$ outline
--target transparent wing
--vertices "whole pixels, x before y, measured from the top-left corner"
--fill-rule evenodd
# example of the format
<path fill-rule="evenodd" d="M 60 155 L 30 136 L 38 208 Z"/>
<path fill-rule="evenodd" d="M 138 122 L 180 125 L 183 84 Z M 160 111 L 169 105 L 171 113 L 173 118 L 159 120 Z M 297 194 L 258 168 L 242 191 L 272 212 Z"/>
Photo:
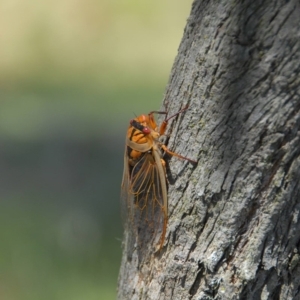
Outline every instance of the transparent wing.
<path fill-rule="evenodd" d="M 123 224 L 126 229 L 128 221 L 128 220 L 132 214 L 131 212 L 133 200 L 133 195 L 129 192 L 130 186 L 130 177 L 129 166 L 127 150 L 127 146 L 125 147 L 124 156 L 124 167 L 122 180 L 121 189 L 121 213 Z"/>
<path fill-rule="evenodd" d="M 130 191 L 130 174 L 128 158 L 127 149 L 126 145 L 124 153 L 124 166 L 122 182 L 121 187 L 121 215 L 124 228 L 123 246 L 126 250 L 127 254 L 129 260 L 131 260 L 131 254 L 133 253 L 134 247 L 136 240 L 136 230 L 133 223 L 134 211 L 134 195 Z"/>
<path fill-rule="evenodd" d="M 131 171 L 130 191 L 135 197 L 134 201 L 135 205 L 139 210 L 144 212 L 143 215 L 145 215 L 149 221 L 153 219 L 153 212 L 158 208 L 163 209 L 163 199 L 161 185 L 161 180 L 159 172 L 157 167 L 157 163 L 151 153 L 145 153 L 134 166 Z"/>
<path fill-rule="evenodd" d="M 164 168 L 162 165 L 160 157 L 157 153 L 147 152 L 142 154 L 140 158 L 131 166 L 129 162 L 126 148 L 124 159 L 124 170 L 122 184 L 122 212 L 125 228 L 125 237 L 127 245 L 127 249 L 132 249 L 128 252 L 132 253 L 135 244 L 141 252 L 154 244 L 159 244 L 161 249 L 165 237 L 167 222 L 167 208 L 166 181 Z"/>
<path fill-rule="evenodd" d="M 151 244 L 152 242 L 163 244 L 166 227 L 167 217 L 166 197 L 166 193 L 162 192 L 166 189 L 166 184 L 165 173 L 162 165 L 160 159 L 156 159 L 152 152 L 146 152 L 131 169 L 130 176 L 130 186 L 129 188 L 130 194 L 134 195 L 134 221 L 137 232 L 139 245 L 142 247 Z"/>

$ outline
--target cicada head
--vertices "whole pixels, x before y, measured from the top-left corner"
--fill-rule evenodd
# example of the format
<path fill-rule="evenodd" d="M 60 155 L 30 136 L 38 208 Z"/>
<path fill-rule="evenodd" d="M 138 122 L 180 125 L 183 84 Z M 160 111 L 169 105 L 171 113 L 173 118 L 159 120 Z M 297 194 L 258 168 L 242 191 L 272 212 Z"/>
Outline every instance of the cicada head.
<path fill-rule="evenodd" d="M 154 139 L 158 139 L 160 135 L 158 131 L 158 128 L 155 120 L 153 114 L 145 115 L 144 114 L 139 116 L 130 122 L 131 126 L 132 126 L 144 133 L 145 135 L 150 134 Z"/>
<path fill-rule="evenodd" d="M 151 129 L 147 126 L 145 126 L 140 122 L 139 122 L 136 117 L 136 119 L 131 120 L 130 122 L 130 126 L 135 129 L 139 131 L 145 135 L 147 135 L 151 133 Z"/>

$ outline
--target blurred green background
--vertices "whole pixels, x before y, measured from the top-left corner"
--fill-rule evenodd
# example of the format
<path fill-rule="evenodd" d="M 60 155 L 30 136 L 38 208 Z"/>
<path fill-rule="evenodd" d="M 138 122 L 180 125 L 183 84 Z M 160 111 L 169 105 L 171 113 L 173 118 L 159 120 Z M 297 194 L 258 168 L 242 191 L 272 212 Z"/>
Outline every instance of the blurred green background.
<path fill-rule="evenodd" d="M 192 1 L 174 0 L 157 1 L 71 0 L 40 1 L 2 0 L 0 4 L 0 94 L 1 98 L 0 117 L 0 244 L 0 299 L 7 300 L 77 300 L 115 299 L 118 273 L 121 256 L 122 230 L 119 207 L 120 201 L 119 197 L 123 163 L 124 139 L 129 120 L 136 114 L 145 113 L 160 107 L 169 73 L 181 39 Z"/>

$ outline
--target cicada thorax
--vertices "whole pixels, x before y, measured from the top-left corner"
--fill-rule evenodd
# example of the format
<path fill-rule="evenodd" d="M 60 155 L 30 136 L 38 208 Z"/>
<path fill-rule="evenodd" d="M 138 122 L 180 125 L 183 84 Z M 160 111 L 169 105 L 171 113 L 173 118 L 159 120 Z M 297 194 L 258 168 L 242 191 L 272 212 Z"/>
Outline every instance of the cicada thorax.
<path fill-rule="evenodd" d="M 134 161 L 140 158 L 142 154 L 151 149 L 152 145 L 152 142 L 150 137 L 149 139 L 149 134 L 142 131 L 133 126 L 130 126 L 128 130 L 126 143 L 127 145 L 127 151 L 128 157 L 129 159 Z M 141 124 L 137 123 L 134 119 L 130 122 L 135 123 L 136 127 L 137 126 Z"/>

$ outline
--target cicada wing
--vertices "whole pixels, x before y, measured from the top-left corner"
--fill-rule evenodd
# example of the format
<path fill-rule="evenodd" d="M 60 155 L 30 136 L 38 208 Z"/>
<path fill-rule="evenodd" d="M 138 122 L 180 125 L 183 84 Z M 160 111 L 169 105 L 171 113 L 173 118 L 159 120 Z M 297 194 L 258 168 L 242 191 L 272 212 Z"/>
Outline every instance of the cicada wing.
<path fill-rule="evenodd" d="M 132 195 L 130 192 L 130 175 L 128 157 L 127 151 L 127 147 L 125 147 L 124 156 L 124 167 L 122 180 L 121 189 L 121 212 L 123 224 L 126 228 L 127 227 L 128 219 L 129 219 L 131 214 L 132 214 L 132 209 L 133 201 L 131 201 Z"/>
<path fill-rule="evenodd" d="M 141 157 L 131 170 L 130 185 L 129 189 L 134 196 L 134 222 L 136 225 L 138 232 L 138 238 L 140 246 L 147 245 L 154 242 L 156 243 L 160 240 L 160 248 L 164 239 L 167 217 L 166 181 L 164 168 L 161 163 L 160 156 L 152 150 L 151 152 L 144 153 L 142 157 Z"/>
<path fill-rule="evenodd" d="M 137 232 L 136 234 L 136 229 L 134 225 L 134 195 L 130 191 L 130 170 L 127 151 L 127 145 L 124 152 L 124 167 L 121 188 L 121 213 L 124 229 L 124 236 L 123 240 L 124 246 L 128 255 L 128 258 L 131 259 L 131 255 L 133 251 L 136 240 Z"/>

